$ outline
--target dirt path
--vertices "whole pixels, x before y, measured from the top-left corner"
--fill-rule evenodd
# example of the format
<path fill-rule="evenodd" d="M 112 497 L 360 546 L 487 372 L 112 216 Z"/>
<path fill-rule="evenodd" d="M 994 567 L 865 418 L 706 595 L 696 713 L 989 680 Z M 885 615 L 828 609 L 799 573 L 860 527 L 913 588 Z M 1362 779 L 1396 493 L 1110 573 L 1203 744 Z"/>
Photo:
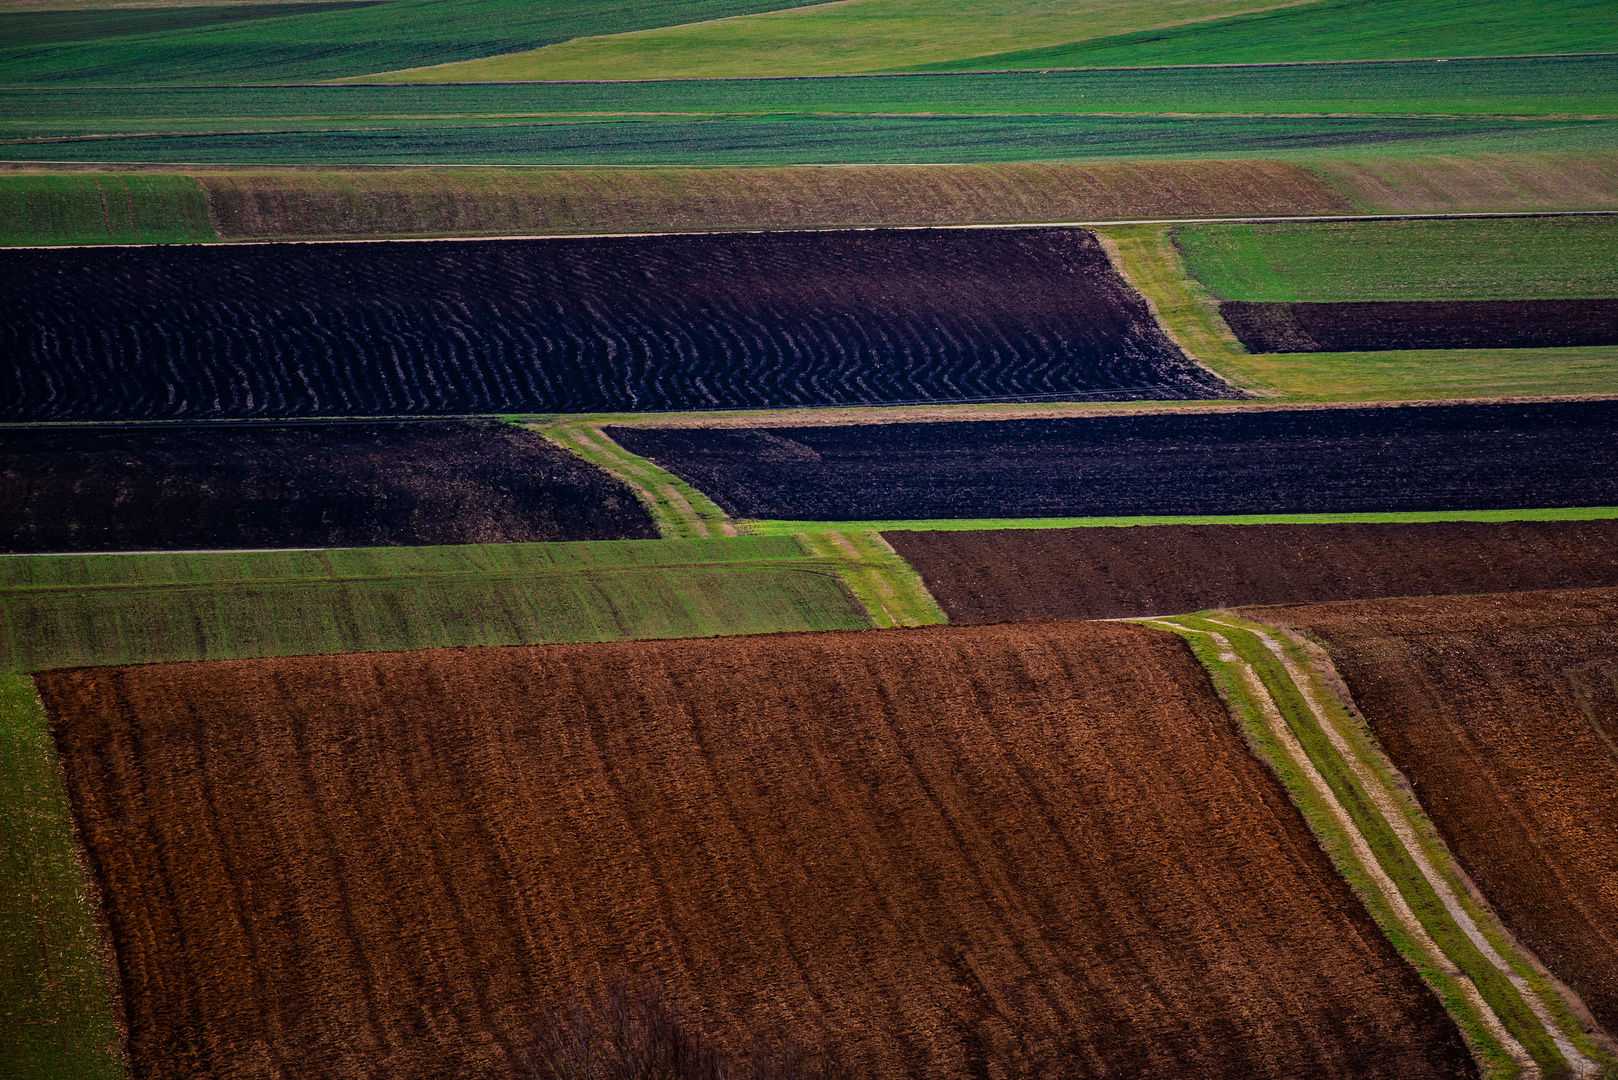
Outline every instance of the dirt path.
<path fill-rule="evenodd" d="M 1543 967 L 1515 943 L 1437 840 L 1435 830 L 1366 733 L 1345 731 L 1346 709 L 1326 699 L 1326 685 L 1295 641 L 1284 645 L 1270 628 L 1210 618 L 1151 619 L 1152 625 L 1212 641 L 1218 653 L 1198 653 L 1210 669 L 1222 669 L 1261 724 L 1268 741 L 1249 739 L 1284 780 L 1306 784 L 1309 799 L 1325 811 L 1328 821 L 1316 815 L 1311 822 L 1345 874 L 1405 954 L 1449 1004 L 1487 1075 L 1595 1077 L 1611 1059 L 1580 1032 L 1572 1006 L 1560 997 Z"/>

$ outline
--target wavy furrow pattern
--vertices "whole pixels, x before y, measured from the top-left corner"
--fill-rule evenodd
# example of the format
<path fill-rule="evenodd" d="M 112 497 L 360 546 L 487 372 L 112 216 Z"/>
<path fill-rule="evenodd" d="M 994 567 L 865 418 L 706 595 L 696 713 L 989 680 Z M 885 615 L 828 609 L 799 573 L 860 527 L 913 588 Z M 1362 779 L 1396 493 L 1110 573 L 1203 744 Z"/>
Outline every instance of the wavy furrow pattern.
<path fill-rule="evenodd" d="M 1096 396 L 1108 399 L 1236 397 L 1239 393 L 1185 358 L 1157 327 L 1143 301 L 1115 273 L 1093 235 L 1078 229 L 1006 231 L 886 231 L 521 241 L 5 252 L 0 261 L 0 418 L 15 420 L 130 419 L 666 410 Z"/>

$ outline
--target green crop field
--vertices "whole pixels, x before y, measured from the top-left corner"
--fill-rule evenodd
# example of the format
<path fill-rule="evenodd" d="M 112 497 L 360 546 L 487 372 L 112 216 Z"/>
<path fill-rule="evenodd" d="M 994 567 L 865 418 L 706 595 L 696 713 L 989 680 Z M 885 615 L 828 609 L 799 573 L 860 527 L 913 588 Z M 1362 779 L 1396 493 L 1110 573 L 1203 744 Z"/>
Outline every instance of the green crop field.
<path fill-rule="evenodd" d="M 842 560 L 809 552 L 792 537 L 773 537 L 368 549 L 298 552 L 12 557 L 0 559 L 0 671 L 30 671 L 62 666 L 463 646 L 636 639 L 868 627 L 870 620 L 843 582 Z"/>
<path fill-rule="evenodd" d="M 1192 273 L 1218 298 L 1249 301 L 1354 301 L 1608 298 L 1618 296 L 1618 217 L 1580 217 L 1183 226 L 1172 233 Z"/>
<path fill-rule="evenodd" d="M 1602 52 L 1618 50 L 1618 8 L 1601 0 L 1326 0 L 1316 3 L 1177 28 L 1086 40 L 1052 47 L 1023 49 L 943 63 L 904 66 L 906 70 L 994 70 L 1194 64 L 1275 63 Z"/>
<path fill-rule="evenodd" d="M 526 52 L 428 69 L 390 73 L 389 78 L 441 81 L 565 79 L 624 79 L 837 74 L 871 71 L 973 56 L 988 52 L 1044 46 L 1275 7 L 1289 0 L 1059 0 L 1035 4 L 1024 0 L 854 0 L 717 22 L 582 39 Z"/>
<path fill-rule="evenodd" d="M 169 175 L 115 174 L 71 174 L 55 176 L 0 176 L 0 243 L 15 245 L 66 243 L 123 243 L 192 242 L 218 239 L 209 218 L 207 198 L 201 186 L 193 178 Z"/>
<path fill-rule="evenodd" d="M 27 676 L 0 673 L 0 885 L 0 1074 L 22 1080 L 121 1080 L 124 1075 L 100 945 L 75 848 L 68 805 L 44 711 Z"/>
<path fill-rule="evenodd" d="M 5 91 L 0 158 L 22 161 L 313 163 L 741 164 L 1101 159 L 1140 157 L 1251 157 L 1605 150 L 1618 144 L 1618 56 L 1545 59 L 1181 71 L 1038 72 L 832 79 L 521 86 L 367 86 Z"/>
<path fill-rule="evenodd" d="M 772 10 L 791 0 L 642 0 L 636 4 L 597 0 L 390 0 L 385 3 L 308 8 L 266 4 L 249 20 L 240 19 L 241 7 L 122 11 L 104 24 L 109 12 L 10 11 L 0 16 L 0 85 L 136 85 L 318 80 L 400 67 L 447 62 L 524 50 L 585 35 L 606 34 Z M 97 33 L 97 24 L 118 28 L 116 33 Z"/>

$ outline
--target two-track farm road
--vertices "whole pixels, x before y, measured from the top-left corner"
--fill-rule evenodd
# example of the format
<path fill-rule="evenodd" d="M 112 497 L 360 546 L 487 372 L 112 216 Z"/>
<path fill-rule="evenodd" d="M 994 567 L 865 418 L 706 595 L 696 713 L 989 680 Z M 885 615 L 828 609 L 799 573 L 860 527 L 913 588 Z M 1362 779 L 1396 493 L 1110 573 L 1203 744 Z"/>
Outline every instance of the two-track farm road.
<path fill-rule="evenodd" d="M 1039 623 L 611 645 L 476 650 L 81 670 L 38 677 L 59 734 L 69 787 L 119 947 L 136 1077 L 260 1076 L 280 1067 L 307 1077 L 421 1077 L 505 1071 L 548 1012 L 613 969 L 660 976 L 678 1005 L 733 1049 L 783 1036 L 838 1052 L 864 1077 L 1199 1075 L 1423 1078 L 1477 1075 L 1457 1028 L 1339 878 L 1274 777 L 1247 753 L 1201 667 L 1173 636 L 1130 624 Z"/>

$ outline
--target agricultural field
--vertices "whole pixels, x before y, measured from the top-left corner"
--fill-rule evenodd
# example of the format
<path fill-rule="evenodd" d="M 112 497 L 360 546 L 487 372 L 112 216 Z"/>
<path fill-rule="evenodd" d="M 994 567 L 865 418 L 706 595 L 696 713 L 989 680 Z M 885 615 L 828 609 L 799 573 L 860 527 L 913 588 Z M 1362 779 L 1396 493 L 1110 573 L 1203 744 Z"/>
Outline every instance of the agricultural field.
<path fill-rule="evenodd" d="M 1618 727 L 1614 658 L 1618 656 L 1618 593 L 1605 589 L 1496 596 L 1409 599 L 1247 610 L 1251 617 L 1298 628 L 1322 642 L 1380 744 L 1409 781 L 1448 844 L 1515 934 L 1582 997 L 1594 1019 L 1611 1030 L 1618 1022 L 1618 912 L 1611 882 L 1618 876 Z"/>
<path fill-rule="evenodd" d="M 891 531 L 883 536 L 918 571 L 953 623 L 980 623 L 1019 619 L 1113 619 L 1252 605 L 1565 588 L 1618 587 L 1618 520 L 1553 522 L 1439 522 L 1415 524 L 1197 525 L 1021 530 Z"/>
<path fill-rule="evenodd" d="M 190 6 L 136 10 L 8 10 L 0 16 L 0 85 L 125 85 L 316 81 L 398 65 L 452 61 L 530 48 L 583 35 L 611 33 L 770 10 L 783 4 L 769 0 L 643 0 L 633 5 L 585 0 L 389 0 L 385 3 L 265 4 L 250 6 Z"/>
<path fill-rule="evenodd" d="M 1080 230 L 842 232 L 407 244 L 44 250 L 7 252 L 0 350 L 12 360 L 0 373 L 0 417 L 18 421 L 676 410 L 1021 398 L 1228 398 L 1242 395 L 1180 353 L 1112 267 L 1095 236 Z"/>
<path fill-rule="evenodd" d="M 1618 504 L 1618 401 L 1561 403 L 1130 413 L 1059 419 L 736 429 L 609 426 L 604 430 L 622 446 L 653 461 L 702 491 L 734 518 L 803 521 L 897 521 L 943 518 L 1093 517 L 1152 515 L 1330 513 L 1604 506 Z"/>
<path fill-rule="evenodd" d="M 658 532 L 630 488 L 530 432 L 502 424 L 434 422 L 160 427 L 9 427 L 0 430 L 0 552 L 85 552 L 474 543 L 655 537 Z"/>
<path fill-rule="evenodd" d="M 834 550 L 822 552 L 791 536 L 772 537 L 463 545 L 432 547 L 0 558 L 0 671 L 22 672 L 76 666 L 317 654 L 866 628 L 893 623 L 872 618 L 850 587 L 849 573 L 881 574 Z"/>
<path fill-rule="evenodd" d="M 101 243 L 136 244 L 208 241 L 218 239 L 210 220 L 207 194 L 193 178 L 179 176 L 107 173 L 46 176 L 0 176 L 0 241 L 6 244 Z"/>
<path fill-rule="evenodd" d="M 1455 1024 L 1358 903 L 1272 775 L 1248 753 L 1201 667 L 1174 636 L 1135 625 L 1065 623 L 86 669 L 37 676 L 122 966 L 132 1071 L 141 1078 L 236 1073 L 281 1060 L 326 1076 L 366 1075 L 383 1058 L 400 1078 L 509 1071 L 553 1012 L 614 969 L 661 982 L 670 1001 L 731 1053 L 790 1036 L 867 1077 L 1212 1073 L 1249 1076 L 1477 1076 Z"/>
<path fill-rule="evenodd" d="M 1006 0 L 860 0 L 854 3 L 803 8 L 720 22 L 569 41 L 529 52 L 390 74 L 392 79 L 461 81 L 831 75 L 889 70 L 1009 70 L 1489 56 L 1614 51 L 1618 46 L 1618 19 L 1597 0 L 1494 0 L 1485 6 L 1456 0 L 1284 3 L 1267 0 L 1167 4 L 1159 0 L 1026 5 Z"/>
<path fill-rule="evenodd" d="M 1317 303 L 1277 303 L 1221 302 L 1218 312 L 1244 347 L 1253 353 L 1348 352 L 1408 350 L 1556 348 L 1618 345 L 1618 299 L 1593 300 L 1433 301 Z"/>
<path fill-rule="evenodd" d="M 229 87 L 19 88 L 0 91 L 7 119 L 0 130 L 0 160 L 31 162 L 161 162 L 252 164 L 718 165 L 932 163 L 1231 157 L 1300 159 L 1342 156 L 1608 151 L 1618 147 L 1617 59 L 1609 55 L 1326 66 L 1027 72 L 815 79 L 753 79 L 449 85 L 305 85 Z"/>

